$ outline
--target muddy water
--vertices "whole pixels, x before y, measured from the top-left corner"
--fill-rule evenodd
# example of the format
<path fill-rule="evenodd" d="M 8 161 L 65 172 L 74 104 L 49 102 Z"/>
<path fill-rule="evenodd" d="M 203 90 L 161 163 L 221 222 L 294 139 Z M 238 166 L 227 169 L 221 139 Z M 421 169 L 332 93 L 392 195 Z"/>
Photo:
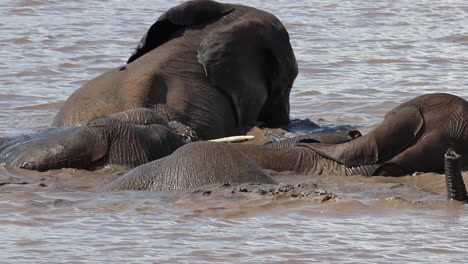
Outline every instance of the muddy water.
<path fill-rule="evenodd" d="M 0 167 L 0 263 L 77 262 L 199 262 L 269 262 L 298 263 L 315 261 L 347 263 L 444 262 L 464 262 L 468 254 L 467 222 L 468 214 L 465 205 L 446 204 L 443 177 L 434 173 L 396 179 L 388 178 L 275 176 L 280 182 L 294 184 L 305 182 L 317 189 L 311 196 L 292 199 L 286 195 L 261 196 L 254 192 L 234 192 L 222 186 L 212 186 L 210 195 L 203 189 L 182 193 L 164 192 L 160 193 L 142 192 L 98 193 L 95 187 L 122 171 L 117 167 L 95 172 L 64 170 L 40 173 Z M 259 7 L 277 15 L 288 28 L 300 68 L 300 74 L 291 93 L 292 116 L 332 124 L 349 124 L 367 127 L 377 124 L 386 112 L 399 103 L 421 94 L 432 92 L 449 92 L 468 99 L 467 81 L 468 5 L 463 1 L 294 1 L 249 1 L 243 3 Z M 48 126 L 63 101 L 83 83 L 106 70 L 123 64 L 142 35 L 162 11 L 173 5 L 173 1 L 19 0 L 0 1 L 0 136 L 16 134 Z"/>

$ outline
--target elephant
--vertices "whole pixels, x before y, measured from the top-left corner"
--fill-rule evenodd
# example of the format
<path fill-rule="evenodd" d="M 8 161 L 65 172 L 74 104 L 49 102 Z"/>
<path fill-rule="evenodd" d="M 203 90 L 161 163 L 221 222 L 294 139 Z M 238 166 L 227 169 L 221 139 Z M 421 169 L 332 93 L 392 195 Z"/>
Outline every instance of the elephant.
<path fill-rule="evenodd" d="M 349 142 L 337 144 L 311 143 L 298 144 L 296 147 L 274 150 L 250 146 L 237 146 L 250 158 L 256 161 L 264 168 L 276 170 L 292 170 L 307 174 L 322 174 L 329 173 L 339 175 L 349 175 L 358 174 L 366 176 L 399 176 L 411 174 L 417 172 L 442 172 L 444 168 L 444 154 L 449 147 L 465 156 L 468 150 L 468 102 L 458 96 L 442 93 L 434 93 L 420 96 L 401 104 L 386 114 L 384 122 L 365 135 Z M 467 159 L 462 159 L 462 166 L 467 165 Z"/>
<path fill-rule="evenodd" d="M 253 182 L 261 184 L 277 184 L 270 175 L 253 161 L 249 159 L 239 151 L 227 144 L 222 143 L 206 142 L 195 142 L 186 145 L 177 150 L 170 156 L 141 165 L 118 177 L 105 185 L 101 190 L 106 191 L 135 190 L 157 191 L 160 190 L 182 190 L 211 184 L 222 183 L 240 183 Z"/>
<path fill-rule="evenodd" d="M 200 139 L 209 139 L 243 134 L 257 123 L 263 123 L 270 127 L 285 127 L 289 122 L 289 94 L 298 72 L 297 63 L 289 39 L 288 33 L 278 18 L 271 14 L 248 6 L 220 3 L 208 0 L 195 0 L 183 3 L 172 8 L 162 14 L 146 33 L 125 66 L 111 70 L 91 80 L 77 90 L 68 98 L 55 117 L 52 125 L 58 127 L 76 125 L 100 116 L 106 116 L 136 108 L 145 108 L 154 110 L 167 121 L 177 121 L 193 129 Z"/>
<path fill-rule="evenodd" d="M 147 162 L 169 155 L 178 148 L 185 144 L 183 137 L 177 134 L 172 130 L 162 125 L 152 124 L 144 126 L 134 124 L 109 117 L 98 117 L 80 126 L 72 126 L 56 128 L 51 128 L 31 134 L 10 137 L 0 138 L 0 163 L 26 169 L 42 171 L 64 168 L 75 168 L 91 170 L 99 169 L 106 165 L 113 164 L 121 165 L 129 169 Z"/>
<path fill-rule="evenodd" d="M 276 171 L 291 171 L 303 174 L 316 175 L 320 174 L 378 176 L 400 176 L 418 172 L 442 172 L 444 168 L 444 155 L 449 147 L 464 155 L 468 152 L 468 102 L 461 98 L 453 95 L 442 93 L 434 93 L 420 96 L 402 104 L 387 113 L 383 122 L 369 133 L 348 142 L 335 144 L 317 143 L 300 143 L 291 147 L 278 148 L 274 147 L 243 144 L 232 144 L 224 146 L 224 152 L 229 151 L 242 153 L 243 157 L 255 162 L 261 168 Z M 185 181 L 193 181 L 199 183 L 213 183 L 212 175 L 221 175 L 220 182 L 230 180 L 238 182 L 240 177 L 235 170 L 224 169 L 218 166 L 207 168 L 206 163 L 213 164 L 229 164 L 229 168 L 242 168 L 242 163 L 232 167 L 232 161 L 228 155 L 215 153 L 211 155 L 203 154 L 201 161 L 198 156 L 193 163 L 187 162 L 178 162 L 178 158 L 183 156 L 185 147 L 177 151 L 177 155 L 167 157 L 161 160 L 148 163 L 134 169 L 123 175 L 114 183 L 110 183 L 111 189 L 125 189 L 133 182 L 137 182 L 141 189 L 177 189 L 196 185 Z M 166 184 L 170 179 L 163 173 L 167 171 L 176 171 L 180 174 L 167 174 L 173 176 L 173 181 L 170 185 Z M 197 147 L 202 150 L 206 142 L 199 142 Z M 467 160 L 462 159 L 461 164 L 466 166 Z M 205 148 L 216 149 L 211 144 Z M 198 170 L 201 165 L 203 169 L 202 174 Z M 182 158 L 190 160 L 190 156 Z M 207 175 L 204 180 L 203 172 Z"/>
<path fill-rule="evenodd" d="M 16 136 L 0 138 L 0 164 L 41 171 L 64 168 L 74 168 L 90 170 L 96 170 L 111 164 L 121 165 L 130 168 L 167 156 L 184 145 L 198 140 L 197 135 L 191 128 L 174 121 L 167 122 L 163 119 L 153 110 L 141 108 L 129 110 L 111 115 L 107 117 L 99 117 L 79 126 L 74 126 L 51 128 L 38 132 Z M 345 142 L 360 134 L 356 129 L 351 131 L 331 132 L 320 132 L 266 144 L 272 147 L 285 147 L 301 140 L 312 140 L 316 142 Z M 238 137 L 233 138 L 223 138 L 212 140 L 218 142 L 236 142 Z"/>

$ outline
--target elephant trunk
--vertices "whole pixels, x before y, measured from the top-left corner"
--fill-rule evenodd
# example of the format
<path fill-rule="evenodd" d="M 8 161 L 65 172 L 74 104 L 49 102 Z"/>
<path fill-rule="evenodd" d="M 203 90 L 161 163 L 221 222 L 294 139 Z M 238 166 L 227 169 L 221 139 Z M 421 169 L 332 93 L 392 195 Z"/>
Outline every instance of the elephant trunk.
<path fill-rule="evenodd" d="M 291 147 L 296 146 L 301 143 L 317 143 L 336 144 L 348 142 L 362 136 L 362 134 L 357 130 L 350 130 L 346 131 L 323 131 L 305 135 L 301 135 L 291 138 L 275 141 L 269 142 L 264 145 L 277 148 L 287 148 Z"/>
<path fill-rule="evenodd" d="M 462 156 L 458 154 L 453 150 L 449 148 L 445 155 L 445 171 L 447 191 L 447 196 L 448 200 L 452 200 L 459 201 L 464 203 L 468 203 L 468 198 L 467 193 L 464 182 L 461 172 L 461 162 Z"/>

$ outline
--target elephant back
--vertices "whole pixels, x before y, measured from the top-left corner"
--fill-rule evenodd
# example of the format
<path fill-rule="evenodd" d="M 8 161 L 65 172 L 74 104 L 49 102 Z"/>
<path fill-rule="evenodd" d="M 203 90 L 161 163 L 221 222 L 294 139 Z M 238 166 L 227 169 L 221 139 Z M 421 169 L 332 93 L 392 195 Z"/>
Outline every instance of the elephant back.
<path fill-rule="evenodd" d="M 125 190 L 147 190 L 151 191 L 162 190 L 177 190 L 188 189 L 211 184 L 218 184 L 231 183 L 231 184 L 252 182 L 270 184 L 276 184 L 269 174 L 239 151 L 223 143 L 203 142 L 197 142 L 188 144 L 174 152 L 171 156 L 148 163 L 138 167 L 121 176 L 107 184 L 103 189 L 108 191 Z"/>

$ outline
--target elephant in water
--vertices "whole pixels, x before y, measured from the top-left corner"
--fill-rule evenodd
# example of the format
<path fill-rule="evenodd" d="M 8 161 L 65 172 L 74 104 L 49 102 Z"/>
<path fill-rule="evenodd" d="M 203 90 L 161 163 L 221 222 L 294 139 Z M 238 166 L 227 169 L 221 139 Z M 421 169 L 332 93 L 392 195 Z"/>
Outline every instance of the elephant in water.
<path fill-rule="evenodd" d="M 103 190 L 111 191 L 122 190 L 148 190 L 152 191 L 163 190 L 179 190 L 192 188 L 210 184 L 221 183 L 241 183 L 250 182 L 272 184 L 276 184 L 269 174 L 256 163 L 248 158 L 239 151 L 226 144 L 209 142 L 197 142 L 186 145 L 169 156 L 143 165 L 135 168 L 104 186 Z"/>
<path fill-rule="evenodd" d="M 207 0 L 194 0 L 175 6 L 167 11 L 150 27 L 126 65 L 107 72 L 90 81 L 71 95 L 57 114 L 53 122 L 54 126 L 67 126 L 79 124 L 100 116 L 105 116 L 135 108 L 146 108 L 154 110 L 167 121 L 177 121 L 192 128 L 201 140 L 243 134 L 259 122 L 269 127 L 285 127 L 289 122 L 289 94 L 298 70 L 296 60 L 290 44 L 288 33 L 280 21 L 271 14 L 254 8 L 241 5 L 225 4 Z"/>
<path fill-rule="evenodd" d="M 398 106 L 387 114 L 382 124 L 367 134 L 345 143 L 335 144 L 313 143 L 302 143 L 292 147 L 279 148 L 242 144 L 233 144 L 224 146 L 223 153 L 216 152 L 216 148 L 203 142 L 198 143 L 196 150 L 202 154 L 195 154 L 193 149 L 185 156 L 184 151 L 188 146 L 183 147 L 171 156 L 138 167 L 121 176 L 106 187 L 111 190 L 120 189 L 178 189 L 199 184 L 234 182 L 239 182 L 240 178 L 233 167 L 242 168 L 244 163 L 230 158 L 225 152 L 242 153 L 242 159 L 254 161 L 261 168 L 279 171 L 293 171 L 304 174 L 362 175 L 367 176 L 377 175 L 396 176 L 405 175 L 417 172 L 442 172 L 444 168 L 444 155 L 449 147 L 466 157 L 468 153 L 468 102 L 454 95 L 439 93 L 420 96 Z M 258 175 L 264 173 L 260 168 L 254 172 Z M 466 166 L 468 159 L 464 158 L 461 162 Z M 233 162 L 238 162 L 237 166 L 231 166 Z M 205 153 L 204 148 L 213 150 Z M 226 170 L 220 164 L 227 164 Z M 220 175 L 219 180 L 212 175 Z M 194 157 L 193 162 L 184 162 L 189 161 Z M 184 160 L 183 164 L 179 159 Z"/>
<path fill-rule="evenodd" d="M 366 176 L 380 175 L 385 176 L 398 176 L 411 174 L 415 172 L 441 172 L 444 168 L 444 154 L 449 147 L 466 157 L 468 150 L 468 102 L 461 98 L 450 94 L 436 93 L 417 97 L 396 107 L 386 115 L 383 123 L 367 134 L 352 141 L 339 144 L 324 144 L 317 143 L 301 144 L 296 147 L 272 151 L 261 147 L 248 147 L 240 146 L 245 155 L 259 163 L 262 167 L 277 170 L 291 170 L 307 174 L 328 174 L 347 175 L 360 174 Z M 464 159 L 461 165 L 466 165 L 468 160 Z"/>
<path fill-rule="evenodd" d="M 154 111 L 142 108 L 130 110 L 105 117 L 96 118 L 80 126 L 75 126 L 52 128 L 30 134 L 10 137 L 0 138 L 0 163 L 20 168 L 43 171 L 52 169 L 69 168 L 76 168 L 90 170 L 100 169 L 105 165 L 116 164 L 131 168 L 167 156 L 187 143 L 197 140 L 197 134 L 188 127 L 174 121 L 166 122 Z M 269 144 L 273 147 L 286 147 L 291 146 L 302 140 L 317 142 L 326 142 L 330 143 L 345 142 L 353 139 L 360 134 L 357 130 L 338 132 L 320 132 L 288 139 Z M 220 141 L 231 141 L 232 139 L 222 139 Z"/>
<path fill-rule="evenodd" d="M 96 118 L 80 126 L 74 126 L 48 129 L 31 134 L 10 137 L 0 138 L 0 163 L 22 168 L 41 171 L 64 168 L 75 168 L 92 170 L 101 168 L 106 165 L 117 164 L 132 168 L 147 162 L 170 155 L 174 151 L 185 144 L 183 139 L 189 138 L 185 135 L 180 135 L 167 123 L 156 115 L 145 109 L 138 109 L 113 115 L 109 117 L 102 117 Z M 133 124 L 125 121 L 129 118 L 140 125 Z"/>

